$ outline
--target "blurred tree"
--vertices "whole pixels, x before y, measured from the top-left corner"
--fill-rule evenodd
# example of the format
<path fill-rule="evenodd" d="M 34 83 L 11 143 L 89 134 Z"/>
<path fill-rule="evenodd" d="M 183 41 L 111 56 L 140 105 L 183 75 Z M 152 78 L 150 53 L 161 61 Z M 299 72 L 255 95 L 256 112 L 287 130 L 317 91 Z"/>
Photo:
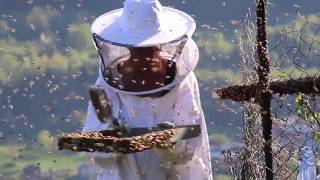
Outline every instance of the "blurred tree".
<path fill-rule="evenodd" d="M 70 46 L 75 49 L 79 51 L 85 51 L 83 50 L 93 49 L 93 44 L 91 36 L 90 25 L 88 24 L 84 24 L 76 25 L 78 24 L 73 24 L 69 26 L 68 31 L 68 41 L 70 42 Z"/>

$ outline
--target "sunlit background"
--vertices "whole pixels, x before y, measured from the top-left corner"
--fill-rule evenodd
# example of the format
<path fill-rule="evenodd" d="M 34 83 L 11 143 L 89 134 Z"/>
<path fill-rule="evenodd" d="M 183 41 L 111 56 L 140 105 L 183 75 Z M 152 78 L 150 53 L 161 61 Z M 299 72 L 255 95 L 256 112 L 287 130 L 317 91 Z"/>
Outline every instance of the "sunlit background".
<path fill-rule="evenodd" d="M 95 18 L 103 13 L 122 6 L 122 0 L 0 0 L 0 179 L 25 179 L 29 176 L 37 176 L 41 179 L 95 179 L 94 166 L 90 160 L 75 153 L 57 151 L 56 138 L 60 132 L 69 132 L 80 131 L 83 125 L 88 101 L 87 87 L 95 82 L 97 75 L 97 63 L 98 57 L 91 40 L 90 25 Z M 160 0 L 164 6 L 172 6 L 188 13 L 194 17 L 197 22 L 197 30 L 193 37 L 200 48 L 200 61 L 195 71 L 200 85 L 202 103 L 208 127 L 211 146 L 213 168 L 215 179 L 228 179 L 228 169 L 219 158 L 222 150 L 241 146 L 242 126 L 242 118 L 241 107 L 230 102 L 217 101 L 212 98 L 213 89 L 220 86 L 233 84 L 241 81 L 241 76 L 239 70 L 238 33 L 241 29 L 246 14 L 250 12 L 254 14 L 254 0 L 233 1 L 211 0 Z M 319 1 L 302 0 L 280 1 L 273 0 L 268 2 L 268 30 L 270 37 L 270 46 L 274 45 L 273 40 L 282 28 L 291 24 L 296 15 L 296 11 L 300 7 L 300 13 L 320 23 L 320 6 Z"/>

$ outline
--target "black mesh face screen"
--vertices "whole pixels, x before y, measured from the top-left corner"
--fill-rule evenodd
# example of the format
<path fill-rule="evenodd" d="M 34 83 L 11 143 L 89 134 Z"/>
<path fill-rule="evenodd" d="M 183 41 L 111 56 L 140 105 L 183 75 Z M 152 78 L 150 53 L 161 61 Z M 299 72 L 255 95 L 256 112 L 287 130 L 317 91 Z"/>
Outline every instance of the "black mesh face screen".
<path fill-rule="evenodd" d="M 120 44 L 104 40 L 96 34 L 93 34 L 94 41 L 101 60 L 101 71 L 105 81 L 108 84 L 114 88 L 125 91 L 134 92 L 148 91 L 163 87 L 173 82 L 179 68 L 179 58 L 184 47 L 189 37 L 184 36 L 174 41 L 163 44 L 143 47 Z M 152 62 L 160 63 L 160 69 L 151 66 Z M 135 71 L 132 73 L 129 71 Z"/>

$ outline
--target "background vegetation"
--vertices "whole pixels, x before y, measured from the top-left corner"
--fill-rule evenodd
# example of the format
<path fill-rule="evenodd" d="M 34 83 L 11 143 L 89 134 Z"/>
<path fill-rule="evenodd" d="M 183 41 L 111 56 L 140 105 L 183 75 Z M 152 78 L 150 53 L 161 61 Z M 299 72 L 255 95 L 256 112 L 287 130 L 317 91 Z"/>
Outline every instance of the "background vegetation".
<path fill-rule="evenodd" d="M 89 160 L 76 154 L 61 152 L 56 151 L 56 135 L 61 132 L 68 132 L 80 130 L 83 124 L 88 99 L 87 88 L 94 82 L 97 75 L 97 54 L 92 43 L 90 31 L 90 25 L 97 16 L 105 12 L 122 6 L 122 1 L 114 0 L 30 0 L 26 1 L 14 0 L 2 0 L 0 4 L 0 178 L 22 178 L 21 170 L 30 165 L 38 166 L 45 172 L 50 172 L 57 178 L 65 179 L 74 177 L 77 173 L 78 163 Z M 241 143 L 241 109 L 230 102 L 223 103 L 215 101 L 211 98 L 213 88 L 220 86 L 240 82 L 241 78 L 238 65 L 239 61 L 237 42 L 237 34 L 241 29 L 241 24 L 250 7 L 254 5 L 252 0 L 242 1 L 202 0 L 176 1 L 162 0 L 162 5 L 173 6 L 194 16 L 198 23 L 198 27 L 194 37 L 200 49 L 200 61 L 196 71 L 200 84 L 202 103 L 209 129 L 211 142 L 215 145 L 237 143 Z M 297 8 L 301 6 L 301 12 L 316 22 L 320 22 L 319 9 L 312 2 L 295 0 L 288 2 L 270 1 L 268 11 L 270 16 L 269 23 L 270 47 L 275 46 L 275 41 L 281 33 L 282 29 L 289 26 L 298 28 L 299 24 L 294 15 Z M 295 69 L 292 64 L 286 63 L 281 66 L 281 71 L 291 71 Z M 271 55 L 274 65 L 282 52 L 273 51 Z M 219 170 L 217 178 L 224 179 L 223 171 Z M 320 64 L 318 59 L 308 59 L 315 64 Z M 279 75 L 279 69 L 274 69 L 274 76 Z M 313 67 L 306 67 L 312 72 Z"/>

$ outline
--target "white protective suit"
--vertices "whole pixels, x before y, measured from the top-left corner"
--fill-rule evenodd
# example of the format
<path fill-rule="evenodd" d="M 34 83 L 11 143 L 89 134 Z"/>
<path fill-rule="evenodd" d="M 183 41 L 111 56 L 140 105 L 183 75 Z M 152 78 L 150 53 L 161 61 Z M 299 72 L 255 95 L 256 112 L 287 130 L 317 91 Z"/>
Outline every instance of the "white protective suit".
<path fill-rule="evenodd" d="M 176 75 L 179 83 L 165 95 L 157 98 L 143 97 L 120 92 L 108 85 L 104 80 L 100 71 L 96 84 L 104 88 L 109 100 L 112 102 L 112 107 L 113 115 L 121 121 L 126 123 L 131 127 L 152 127 L 161 122 L 168 121 L 176 125 L 201 124 L 202 133 L 200 137 L 185 140 L 175 145 L 175 147 L 168 150 L 158 149 L 153 149 L 142 152 L 131 154 L 123 154 L 111 153 L 107 154 L 99 153 L 91 153 L 94 158 L 96 163 L 102 168 L 96 179 L 103 180 L 162 180 L 171 179 L 194 180 L 211 180 L 212 178 L 210 159 L 209 145 L 206 125 L 200 101 L 198 84 L 195 76 L 192 71 L 199 57 L 199 53 L 196 45 L 192 39 L 189 39 L 185 47 L 182 52 L 182 58 L 184 58 L 184 64 L 189 71 L 182 76 Z M 89 103 L 86 122 L 83 132 L 102 130 L 108 128 L 109 124 L 102 124 L 97 118 L 91 103 Z M 189 64 L 187 62 L 194 62 Z"/>
<path fill-rule="evenodd" d="M 306 146 L 302 148 L 302 151 L 301 160 L 299 164 L 299 169 L 298 173 L 297 180 L 316 180 L 316 161 L 314 153 L 311 147 L 307 146 Z"/>

